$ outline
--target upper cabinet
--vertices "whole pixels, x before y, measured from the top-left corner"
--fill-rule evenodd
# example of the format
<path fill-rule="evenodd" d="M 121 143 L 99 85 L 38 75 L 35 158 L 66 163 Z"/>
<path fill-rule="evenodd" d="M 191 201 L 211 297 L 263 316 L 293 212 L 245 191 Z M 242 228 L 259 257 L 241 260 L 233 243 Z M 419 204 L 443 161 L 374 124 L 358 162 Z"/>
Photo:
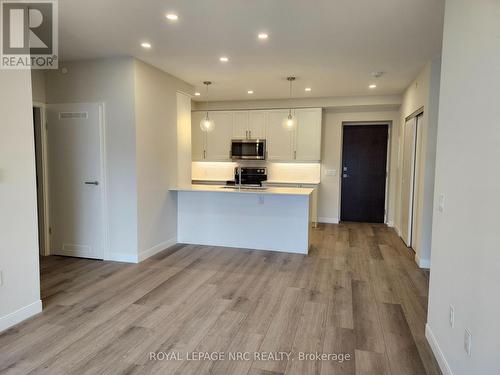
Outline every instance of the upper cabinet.
<path fill-rule="evenodd" d="M 235 111 L 234 113 L 233 134 L 233 138 L 236 139 L 248 139 L 248 130 L 249 112 L 247 111 Z"/>
<path fill-rule="evenodd" d="M 283 126 L 283 122 L 288 114 L 288 110 L 273 110 L 268 112 L 268 119 L 266 129 L 266 139 L 267 159 L 270 161 L 289 161 L 293 159 L 293 131 L 286 130 Z"/>
<path fill-rule="evenodd" d="M 233 136 L 234 139 L 265 139 L 266 121 L 266 117 L 267 111 L 254 110 L 256 111 L 234 111 Z"/>
<path fill-rule="evenodd" d="M 297 119 L 297 126 L 295 130 L 294 145 L 294 159 L 300 161 L 317 161 L 321 160 L 321 132 L 322 128 L 321 124 L 322 120 L 322 112 L 321 108 L 309 108 L 305 109 L 298 109 L 294 111 Z"/>
<path fill-rule="evenodd" d="M 253 111 L 248 111 L 248 123 L 249 139 L 266 139 L 266 123 L 267 111 L 257 110 Z"/>
<path fill-rule="evenodd" d="M 200 123 L 202 119 L 205 115 L 205 112 L 192 112 L 192 119 L 191 124 L 192 130 L 191 132 L 192 142 L 191 146 L 192 150 L 192 161 L 200 161 L 205 159 L 206 155 L 206 133 L 203 132 L 200 127 Z"/>
<path fill-rule="evenodd" d="M 231 142 L 233 130 L 233 112 L 229 111 L 219 111 L 215 112 L 211 112 L 210 116 L 216 125 L 212 131 L 206 133 L 206 159 L 217 161 L 226 161 L 231 159 L 230 156 Z"/>
<path fill-rule="evenodd" d="M 224 111 L 211 111 L 209 115 L 214 120 L 215 126 L 213 131 L 206 133 L 202 131 L 199 124 L 206 112 L 192 112 L 192 153 L 193 161 L 226 161 L 230 160 L 231 139 L 266 139 L 267 160 L 286 162 L 292 161 L 303 162 L 316 162 L 321 160 L 321 130 L 322 112 L 321 108 L 306 108 L 292 110 L 297 119 L 297 127 L 291 131 L 284 128 L 282 124 L 288 113 L 288 109 L 272 110 Z"/>

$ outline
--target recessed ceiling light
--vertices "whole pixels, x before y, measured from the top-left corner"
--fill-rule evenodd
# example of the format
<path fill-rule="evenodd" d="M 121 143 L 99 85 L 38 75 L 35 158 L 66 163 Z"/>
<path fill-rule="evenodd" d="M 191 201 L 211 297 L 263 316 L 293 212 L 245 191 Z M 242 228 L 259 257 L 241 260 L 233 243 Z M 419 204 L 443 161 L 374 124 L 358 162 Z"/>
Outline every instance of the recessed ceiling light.
<path fill-rule="evenodd" d="M 252 94 L 255 92 L 252 90 L 248 90 L 247 92 L 248 94 Z"/>
<path fill-rule="evenodd" d="M 141 46 L 146 49 L 147 49 L 151 48 L 151 44 L 148 42 L 145 42 L 141 43 Z"/>
<path fill-rule="evenodd" d="M 222 62 L 227 62 L 229 61 L 228 57 L 223 56 L 218 59 Z"/>
<path fill-rule="evenodd" d="M 199 96 L 202 95 L 198 92 L 195 92 L 194 94 L 195 96 Z"/>
<path fill-rule="evenodd" d="M 178 20 L 178 15 L 173 13 L 169 13 L 165 15 L 168 20 L 174 21 Z"/>
<path fill-rule="evenodd" d="M 305 88 L 306 93 L 307 92 L 310 92 L 312 90 L 310 89 L 312 88 L 309 87 Z"/>
<path fill-rule="evenodd" d="M 259 33 L 258 36 L 259 39 L 263 40 L 268 39 L 268 34 L 266 33 Z"/>
<path fill-rule="evenodd" d="M 374 89 L 378 86 L 375 84 L 370 84 L 369 87 L 370 89 Z"/>

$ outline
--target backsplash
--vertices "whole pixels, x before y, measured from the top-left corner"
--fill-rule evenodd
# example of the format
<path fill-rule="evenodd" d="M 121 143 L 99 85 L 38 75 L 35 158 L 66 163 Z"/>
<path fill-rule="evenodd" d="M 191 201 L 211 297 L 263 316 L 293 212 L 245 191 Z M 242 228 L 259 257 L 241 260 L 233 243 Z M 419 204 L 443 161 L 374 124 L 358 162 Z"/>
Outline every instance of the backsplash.
<path fill-rule="evenodd" d="M 321 169 L 320 163 L 298 163 L 246 162 L 242 162 L 241 166 L 267 166 L 268 182 L 297 183 L 320 183 Z M 234 179 L 234 169 L 239 164 L 235 162 L 192 162 L 192 180 L 205 181 L 225 181 Z"/>

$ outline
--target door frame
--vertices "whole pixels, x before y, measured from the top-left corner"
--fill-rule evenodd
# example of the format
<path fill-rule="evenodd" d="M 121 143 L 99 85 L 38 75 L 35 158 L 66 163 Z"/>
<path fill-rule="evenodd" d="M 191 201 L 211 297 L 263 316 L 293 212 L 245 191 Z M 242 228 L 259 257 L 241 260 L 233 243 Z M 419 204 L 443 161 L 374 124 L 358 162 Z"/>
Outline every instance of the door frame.
<path fill-rule="evenodd" d="M 385 197 L 384 200 L 384 224 L 388 224 L 388 213 L 390 174 L 391 146 L 392 134 L 392 120 L 387 120 L 385 121 L 342 121 L 341 127 L 340 146 L 340 153 L 338 174 L 339 178 L 338 203 L 338 214 L 337 212 L 338 221 L 341 222 L 341 207 L 342 189 L 343 157 L 343 143 L 344 127 L 347 126 L 376 125 L 388 125 L 387 149 L 386 172 Z"/>
<path fill-rule="evenodd" d="M 108 177 L 106 141 L 106 120 L 105 112 L 106 108 L 104 102 L 61 103 L 42 104 L 33 102 L 33 107 L 38 105 L 43 107 L 43 116 L 45 127 L 42 137 L 43 141 L 44 153 L 43 167 L 44 171 L 43 175 L 44 185 L 44 197 L 46 200 L 45 210 L 46 240 L 49 245 L 45 249 L 46 256 L 51 255 L 50 226 L 50 198 L 48 189 L 50 185 L 49 176 L 48 150 L 49 148 L 47 131 L 48 127 L 46 120 L 46 115 L 47 107 L 52 105 L 87 104 L 98 105 L 99 109 L 99 129 L 100 143 L 99 147 L 101 154 L 101 174 L 100 179 L 102 188 L 101 191 L 101 197 L 102 205 L 101 210 L 102 234 L 103 260 L 108 260 L 110 252 L 109 231 L 108 191 L 108 185 L 107 181 Z"/>
<path fill-rule="evenodd" d="M 412 220 L 408 227 L 409 229 L 409 244 L 406 244 L 403 238 L 401 230 L 398 234 L 405 246 L 415 251 L 414 246 L 415 245 L 414 236 L 416 232 L 415 228 L 417 220 L 416 213 L 416 198 L 420 194 L 419 187 L 417 182 L 421 166 L 420 164 L 421 152 L 422 127 L 418 120 L 421 115 L 423 120 L 424 112 L 424 106 L 422 106 L 406 117 L 405 116 L 403 127 L 403 134 L 401 145 L 401 176 L 403 172 L 402 170 L 404 161 L 403 159 L 404 151 L 404 133 L 407 129 L 405 127 L 409 120 L 415 118 L 416 121 L 415 126 L 415 149 L 413 155 L 414 159 L 412 167 L 413 168 L 411 190 L 411 202 L 405 202 L 410 205 L 409 219 Z M 400 184 L 399 209 L 400 227 L 402 222 L 401 219 L 403 207 L 405 203 L 402 200 L 402 191 L 403 185 L 401 177 Z"/>
<path fill-rule="evenodd" d="M 48 154 L 48 146 L 46 114 L 46 104 L 44 103 L 33 101 L 31 107 L 40 109 L 40 124 L 42 128 L 41 133 L 41 152 L 42 158 L 41 162 L 42 166 L 42 180 L 43 192 L 44 210 L 43 214 L 44 218 L 43 238 L 45 243 L 43 256 L 47 256 L 50 255 L 51 242 L 50 239 L 50 208 L 49 185 Z M 38 203 L 36 208 L 39 209 Z"/>

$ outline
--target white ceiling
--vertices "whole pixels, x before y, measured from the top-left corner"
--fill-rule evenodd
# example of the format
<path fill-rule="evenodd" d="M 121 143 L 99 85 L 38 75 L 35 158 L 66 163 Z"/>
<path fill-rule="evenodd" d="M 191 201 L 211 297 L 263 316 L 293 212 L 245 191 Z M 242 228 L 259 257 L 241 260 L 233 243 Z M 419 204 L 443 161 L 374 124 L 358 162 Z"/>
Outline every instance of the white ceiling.
<path fill-rule="evenodd" d="M 284 77 L 295 74 L 298 78 L 294 86 L 294 97 L 313 97 L 399 94 L 404 90 L 427 61 L 440 53 L 441 47 L 444 0 L 142 0 L 59 0 L 60 26 L 60 54 L 63 60 L 70 60 L 123 55 L 132 55 L 160 68 L 192 84 L 204 94 L 202 81 L 211 79 L 214 83 L 210 89 L 210 100 L 229 100 L 283 98 L 288 96 L 288 84 Z M 167 11 L 179 14 L 179 20 L 173 23 L 165 18 Z M 262 31 L 269 33 L 269 40 L 259 41 L 256 34 Z M 371 77 L 373 71 L 385 71 L 385 75 L 377 80 Z M 145 51 L 139 44 L 148 40 L 153 47 Z M 229 63 L 218 62 L 221 55 L 229 56 Z M 376 81 L 376 90 L 368 90 L 368 84 Z M 304 91 L 304 87 L 312 87 L 310 94 Z M 255 90 L 253 95 L 246 94 L 249 89 Z"/>

